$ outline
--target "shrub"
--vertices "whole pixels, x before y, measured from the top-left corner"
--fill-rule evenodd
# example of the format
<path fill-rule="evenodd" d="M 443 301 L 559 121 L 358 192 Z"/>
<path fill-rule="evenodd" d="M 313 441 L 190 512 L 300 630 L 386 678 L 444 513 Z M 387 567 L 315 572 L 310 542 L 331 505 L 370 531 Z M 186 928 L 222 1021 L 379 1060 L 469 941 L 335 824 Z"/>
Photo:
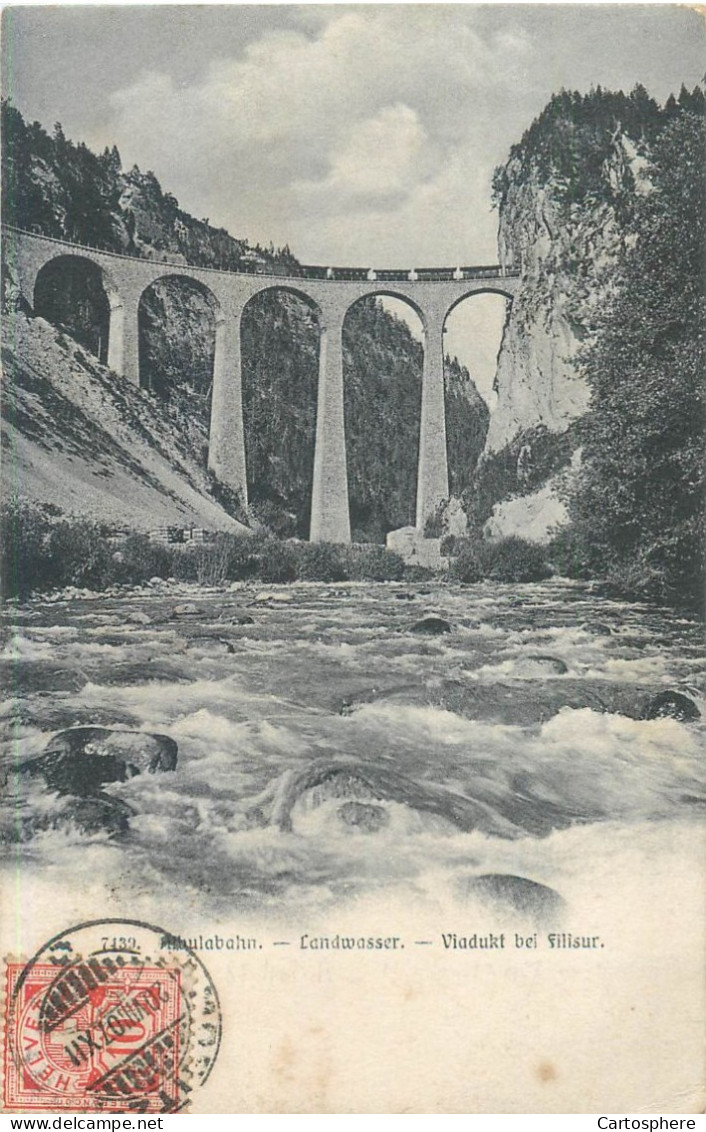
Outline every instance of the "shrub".
<path fill-rule="evenodd" d="M 373 517 L 366 522 L 359 521 L 353 524 L 353 517 L 351 516 L 352 527 L 351 532 L 352 544 L 374 544 L 385 545 L 387 533 L 390 528 L 386 526 L 383 520 Z"/>
<path fill-rule="evenodd" d="M 457 545 L 457 555 L 450 568 L 450 576 L 459 581 L 469 584 L 486 579 L 502 582 L 514 582 L 521 583 L 541 580 L 550 576 L 552 572 L 547 563 L 544 549 L 538 545 L 512 535 L 495 543 L 468 539 L 459 541 Z"/>
<path fill-rule="evenodd" d="M 401 580 L 405 573 L 405 565 L 403 559 L 397 554 L 380 545 L 369 544 L 360 546 L 354 546 L 350 548 L 348 557 L 349 567 L 349 578 L 357 580 L 384 581 L 394 581 Z"/>
<path fill-rule="evenodd" d="M 195 547 L 185 544 L 183 546 L 175 547 L 171 550 L 171 575 L 181 581 L 196 581 L 197 577 L 199 562 L 198 558 L 199 552 L 206 549 L 205 547 Z"/>
<path fill-rule="evenodd" d="M 100 590 L 104 588 L 114 580 L 117 567 L 114 557 L 114 550 L 109 542 L 105 531 L 97 524 L 88 520 L 63 520 L 53 527 L 48 542 L 48 550 L 51 563 L 53 583 L 58 586 L 70 585 Z"/>
<path fill-rule="evenodd" d="M 498 581 L 522 583 L 543 580 L 552 574 L 547 562 L 544 549 L 539 545 L 512 535 L 495 543 L 482 543 L 480 557 L 487 578 Z"/>
<path fill-rule="evenodd" d="M 443 500 L 426 519 L 424 525 L 424 538 L 438 538 L 442 537 L 445 531 L 445 523 L 446 517 L 447 501 Z"/>
<path fill-rule="evenodd" d="M 481 560 L 480 544 L 472 543 L 467 539 L 456 546 L 457 556 L 451 564 L 449 573 L 451 578 L 466 584 L 471 584 L 481 581 L 485 576 L 484 567 Z"/>
<path fill-rule="evenodd" d="M 115 581 L 127 584 L 138 584 L 154 577 L 166 578 L 170 576 L 172 568 L 172 555 L 166 546 L 153 542 L 144 534 L 132 534 L 118 547 L 119 559 L 113 554 L 113 572 Z"/>
<path fill-rule="evenodd" d="M 295 514 L 289 511 L 283 506 L 269 499 L 263 499 L 250 504 L 250 516 L 271 535 L 280 539 L 286 539 L 297 535 L 297 518 Z"/>
<path fill-rule="evenodd" d="M 196 581 L 200 584 L 212 586 L 222 585 L 229 581 L 258 577 L 260 566 L 258 551 L 268 540 L 263 536 L 234 534 L 227 532 L 218 532 L 210 543 L 173 548 L 169 553 L 172 574 L 180 580 Z"/>
<path fill-rule="evenodd" d="M 48 547 L 51 525 L 50 519 L 44 510 L 15 499 L 4 505 L 0 511 L 0 579 L 3 600 L 13 597 L 24 598 L 34 590 L 51 588 L 53 583 L 52 568 Z"/>
<path fill-rule="evenodd" d="M 585 579 L 594 578 L 600 575 L 605 564 L 604 554 L 583 528 L 576 522 L 558 531 L 546 548 L 546 556 L 561 576 L 577 579 Z"/>
<path fill-rule="evenodd" d="M 434 578 L 434 571 L 430 568 L 415 564 L 413 565 L 404 565 L 403 581 L 411 583 L 427 582 Z"/>
<path fill-rule="evenodd" d="M 208 548 L 214 560 L 222 564 L 222 569 L 224 573 L 224 580 L 241 580 L 256 576 L 258 571 L 257 548 L 266 540 L 261 536 L 226 533 L 218 533 Z"/>
<path fill-rule="evenodd" d="M 262 581 L 272 583 L 283 583 L 295 580 L 297 573 L 297 554 L 295 549 L 292 545 L 281 542 L 273 538 L 268 538 L 261 545 L 257 553 L 258 575 Z"/>
<path fill-rule="evenodd" d="M 218 539 L 212 544 L 202 545 L 197 547 L 193 555 L 196 579 L 200 585 L 215 586 L 221 586 L 228 580 L 230 559 L 229 547 L 222 539 Z"/>
<path fill-rule="evenodd" d="M 330 582 L 344 581 L 349 577 L 346 548 L 332 543 L 322 542 L 302 544 L 298 549 L 297 577 L 303 580 Z"/>
<path fill-rule="evenodd" d="M 448 534 L 442 537 L 440 544 L 440 553 L 444 556 L 453 556 L 458 554 L 465 540 L 462 536 L 452 534 Z"/>

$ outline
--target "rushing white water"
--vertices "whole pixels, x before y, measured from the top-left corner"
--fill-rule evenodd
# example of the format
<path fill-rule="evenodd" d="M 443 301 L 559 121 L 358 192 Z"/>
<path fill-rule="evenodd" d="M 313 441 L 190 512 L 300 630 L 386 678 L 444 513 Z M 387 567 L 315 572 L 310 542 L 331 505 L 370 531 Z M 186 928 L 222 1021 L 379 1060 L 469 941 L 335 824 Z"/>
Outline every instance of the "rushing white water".
<path fill-rule="evenodd" d="M 588 907 L 621 872 L 627 886 L 656 885 L 665 865 L 685 876 L 698 860 L 705 781 L 701 722 L 631 719 L 650 692 L 661 687 L 687 690 L 700 705 L 699 627 L 668 612 L 597 599 L 581 587 L 554 583 L 524 587 L 412 588 L 401 585 L 298 586 L 264 591 L 246 586 L 226 593 L 142 591 L 125 597 L 32 604 L 13 615 L 3 654 L 17 672 L 17 699 L 5 707 L 5 766 L 37 754 L 59 728 L 88 723 L 163 732 L 177 740 L 180 758 L 175 773 L 135 777 L 106 789 L 137 809 L 126 835 L 87 834 L 69 822 L 47 823 L 11 851 L 22 859 L 23 874 L 67 884 L 80 871 L 110 883 L 111 900 L 134 910 L 170 904 L 175 892 L 203 916 L 321 914 L 387 889 L 390 898 L 434 908 L 463 899 L 464 877 L 507 871 L 539 882 Z M 361 761 L 402 775 L 397 796 L 376 797 L 375 829 L 340 820 L 341 798 L 307 792 L 294 806 L 290 828 L 280 828 L 255 801 L 285 775 L 315 761 Z M 407 780 L 467 797 L 484 807 L 482 820 L 460 829 L 454 818 L 404 797 Z M 36 782 L 21 780 L 5 826 L 60 803 Z M 447 618 L 453 631 L 432 637 L 410 633 L 414 620 L 429 613 Z M 173 617 L 173 606 L 186 595 L 200 611 Z M 150 624 L 128 623 L 135 612 L 148 614 Z M 255 623 L 238 624 L 245 612 Z"/>
<path fill-rule="evenodd" d="M 239 587 L 224 593 L 153 586 L 120 598 L 90 595 L 8 609 L 1 659 L 11 696 L 2 709 L 2 764 L 8 772 L 2 816 L 6 855 L 0 882 L 14 909 L 2 924 L 4 950 L 29 953 L 52 935 L 85 918 L 144 919 L 199 945 L 203 934 L 257 938 L 259 961 L 249 953 L 204 952 L 221 997 L 228 1038 L 201 1111 L 688 1112 L 701 1071 L 704 931 L 704 702 L 701 628 L 675 613 L 597 598 L 581 586 L 556 582 L 519 588 L 382 585 Z M 13 768 L 42 752 L 56 731 L 90 724 L 166 734 L 179 744 L 177 769 L 104 786 L 136 810 L 125 833 L 85 832 L 69 799 Z M 484 893 L 478 877 L 523 877 L 562 898 L 547 915 Z M 394 953 L 313 953 L 307 943 L 318 934 L 397 937 Z M 696 720 L 639 718 L 651 695 L 669 689 L 686 693 L 702 712 Z M 506 947 L 487 952 L 456 950 L 443 940 L 490 933 Z M 452 631 L 429 637 L 409 630 L 425 614 L 447 619 Z M 553 930 L 597 941 L 588 951 L 551 948 Z M 538 951 L 515 944 L 540 932 Z M 194 602 L 198 612 L 174 614 L 174 606 Z"/>

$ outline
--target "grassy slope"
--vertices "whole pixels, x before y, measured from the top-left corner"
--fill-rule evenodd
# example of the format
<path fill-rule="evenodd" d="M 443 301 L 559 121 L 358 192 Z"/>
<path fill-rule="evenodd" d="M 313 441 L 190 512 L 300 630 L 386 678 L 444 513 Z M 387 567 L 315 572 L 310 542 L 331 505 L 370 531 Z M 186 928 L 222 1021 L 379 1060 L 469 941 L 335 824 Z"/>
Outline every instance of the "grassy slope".
<path fill-rule="evenodd" d="M 114 525 L 143 530 L 169 525 L 231 530 L 243 529 L 208 494 L 206 473 L 180 443 L 168 411 L 148 394 L 103 366 L 69 338 L 63 337 L 43 319 L 27 319 L 21 313 L 7 320 L 2 360 L 6 380 L 2 404 L 2 447 L 5 494 L 59 508 L 65 514 L 75 513 Z"/>

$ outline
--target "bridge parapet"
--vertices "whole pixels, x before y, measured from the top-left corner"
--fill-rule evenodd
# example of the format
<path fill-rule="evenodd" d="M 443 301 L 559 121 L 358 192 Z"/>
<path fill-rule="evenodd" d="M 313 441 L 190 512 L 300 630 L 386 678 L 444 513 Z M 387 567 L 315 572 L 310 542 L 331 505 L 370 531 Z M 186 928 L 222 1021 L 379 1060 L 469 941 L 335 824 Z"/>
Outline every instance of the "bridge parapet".
<path fill-rule="evenodd" d="M 390 268 L 282 264 L 265 262 L 245 263 L 237 270 L 216 266 L 190 264 L 182 257 L 172 259 L 169 255 L 146 257 L 69 241 L 2 223 L 3 238 L 7 240 L 13 236 L 64 249 L 55 253 L 107 257 L 133 264 L 148 264 L 154 268 L 173 267 L 185 271 L 230 276 L 265 276 L 283 280 L 318 280 L 330 282 L 410 282 L 431 283 L 482 279 L 503 280 L 518 278 L 521 271 L 504 268 L 500 265 L 483 265 L 456 267 Z"/>

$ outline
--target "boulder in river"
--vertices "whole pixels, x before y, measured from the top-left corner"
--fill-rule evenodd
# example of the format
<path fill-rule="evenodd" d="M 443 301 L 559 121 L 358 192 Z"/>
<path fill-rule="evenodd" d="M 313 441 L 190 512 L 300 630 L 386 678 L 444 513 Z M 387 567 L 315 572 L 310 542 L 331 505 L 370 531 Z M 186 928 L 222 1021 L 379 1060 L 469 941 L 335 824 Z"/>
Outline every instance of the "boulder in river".
<path fill-rule="evenodd" d="M 447 680 L 360 687 L 346 696 L 339 708 L 342 714 L 349 715 L 370 704 L 389 704 L 437 707 L 469 719 L 498 724 L 525 726 L 546 722 L 564 708 L 623 715 L 633 719 L 647 718 L 645 705 L 665 695 L 661 688 L 646 689 L 644 685 L 598 678 L 589 680 L 569 676 L 561 680 L 517 682 L 510 673 L 507 679 L 490 681 L 472 680 Z"/>
<path fill-rule="evenodd" d="M 539 923 L 546 923 L 559 917 L 565 908 L 565 902 L 561 896 L 552 889 L 537 882 L 511 874 L 486 874 L 478 876 L 460 877 L 457 884 L 460 895 L 474 900 L 482 904 L 489 905 L 501 912 L 508 911 L 524 915 Z"/>
<path fill-rule="evenodd" d="M 11 842 L 24 842 L 49 829 L 65 829 L 73 825 L 86 834 L 104 833 L 113 836 L 128 832 L 130 819 L 137 811 L 124 800 L 100 792 L 84 797 L 63 797 L 54 799 L 54 804 L 44 804 L 41 808 L 16 806 L 12 823 L 0 829 L 0 840 Z"/>
<path fill-rule="evenodd" d="M 539 678 L 549 675 L 562 675 L 568 672 L 567 664 L 561 659 L 550 655 L 536 654 L 529 654 L 515 658 L 512 662 L 512 675 L 533 678 Z"/>
<path fill-rule="evenodd" d="M 27 760 L 19 766 L 19 773 L 41 777 L 49 788 L 63 794 L 70 794 L 84 797 L 93 795 L 106 783 L 123 781 L 142 773 L 154 773 L 174 770 L 177 763 L 178 744 L 170 737 L 162 734 L 137 731 L 125 731 L 99 727 L 78 727 L 62 731 L 52 738 L 42 755 Z"/>
<path fill-rule="evenodd" d="M 115 708 L 90 706 L 80 707 L 66 703 L 62 700 L 57 701 L 44 697 L 37 697 L 33 699 L 18 701 L 13 717 L 16 723 L 46 732 L 53 732 L 83 725 L 119 727 L 134 729 L 139 726 L 140 719 L 130 712 Z"/>
<path fill-rule="evenodd" d="M 198 615 L 200 611 L 197 604 L 188 602 L 175 605 L 172 611 L 172 617 L 191 616 Z"/>
<path fill-rule="evenodd" d="M 441 635 L 452 631 L 451 624 L 445 619 L 435 615 L 431 615 L 420 619 L 410 626 L 410 632 L 427 635 Z"/>
<path fill-rule="evenodd" d="M 642 708 L 641 719 L 646 720 L 653 720 L 661 718 L 673 718 L 683 722 L 693 721 L 700 718 L 701 713 L 691 698 L 680 692 L 673 690 L 665 690 L 652 695 Z"/>
<path fill-rule="evenodd" d="M 490 804 L 478 798 L 461 794 L 436 784 L 415 781 L 389 767 L 370 762 L 318 760 L 302 768 L 286 772 L 251 804 L 250 813 L 259 820 L 288 832 L 293 828 L 293 811 L 297 805 L 313 809 L 332 799 L 358 803 L 356 807 L 338 814 L 343 823 L 352 826 L 366 814 L 370 824 L 379 819 L 371 812 L 378 809 L 378 803 L 393 802 L 446 821 L 452 827 L 466 831 L 477 829 L 488 834 L 508 838 L 518 837 L 522 831 L 513 822 L 508 820 Z M 361 809 L 360 804 L 370 810 Z"/>
<path fill-rule="evenodd" d="M 596 636 L 609 636 L 613 635 L 613 630 L 609 625 L 604 622 L 598 621 L 586 621 L 579 625 L 580 630 L 588 634 Z"/>
<path fill-rule="evenodd" d="M 126 620 L 129 624 L 148 626 L 152 623 L 152 618 L 146 613 L 142 611 L 133 611 L 127 615 Z"/>

